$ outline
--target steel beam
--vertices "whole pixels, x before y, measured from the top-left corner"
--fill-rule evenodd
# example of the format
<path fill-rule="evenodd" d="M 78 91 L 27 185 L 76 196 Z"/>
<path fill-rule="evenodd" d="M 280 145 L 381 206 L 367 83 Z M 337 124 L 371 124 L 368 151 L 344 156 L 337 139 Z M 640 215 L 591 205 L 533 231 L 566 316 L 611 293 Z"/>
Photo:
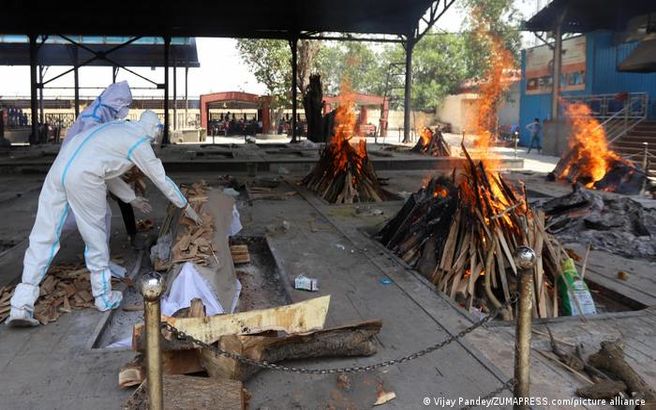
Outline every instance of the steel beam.
<path fill-rule="evenodd" d="M 78 49 L 76 46 L 73 50 L 74 68 L 74 100 L 75 118 L 77 119 L 79 115 L 80 108 L 79 85 L 79 77 L 78 54 Z"/>
<path fill-rule="evenodd" d="M 175 56 L 174 54 L 173 63 L 173 118 L 173 129 L 177 131 L 177 122 L 178 124 L 177 115 L 177 65 Z"/>
<path fill-rule="evenodd" d="M 188 78 L 189 68 L 186 64 L 185 69 L 184 93 L 185 105 L 185 114 L 184 118 L 183 127 L 187 127 L 188 117 L 189 104 L 188 95 Z"/>
<path fill-rule="evenodd" d="M 411 108 L 412 80 L 412 57 L 414 45 L 414 38 L 408 35 L 405 45 L 406 56 L 405 71 L 405 82 L 404 105 L 404 135 L 403 142 L 407 143 L 411 141 L 410 131 L 411 129 Z"/>
<path fill-rule="evenodd" d="M 171 40 L 169 36 L 165 36 L 164 39 L 164 123 L 163 144 L 170 144 L 169 131 L 169 66 L 169 62 L 170 44 Z"/>
<path fill-rule="evenodd" d="M 296 133 L 297 113 L 297 85 L 298 67 L 297 63 L 298 45 L 298 37 L 294 36 L 293 38 L 289 40 L 292 56 L 292 77 L 291 81 L 292 93 L 292 119 L 291 123 L 292 133 L 292 137 L 291 142 L 293 143 L 298 142 Z"/>
<path fill-rule="evenodd" d="M 37 102 L 37 63 L 38 53 L 36 41 L 37 40 L 36 35 L 30 35 L 29 38 L 30 68 L 31 112 L 31 126 L 32 132 L 30 142 L 32 144 L 36 143 L 37 139 L 37 119 L 38 115 Z"/>

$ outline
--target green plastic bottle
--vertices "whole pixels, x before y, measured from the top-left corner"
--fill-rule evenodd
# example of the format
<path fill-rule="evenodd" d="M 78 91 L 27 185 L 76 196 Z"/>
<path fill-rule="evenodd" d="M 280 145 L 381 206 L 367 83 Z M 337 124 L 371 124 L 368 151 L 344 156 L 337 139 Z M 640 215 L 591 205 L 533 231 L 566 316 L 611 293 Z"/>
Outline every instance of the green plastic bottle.
<path fill-rule="evenodd" d="M 597 313 L 595 304 L 591 294 L 585 282 L 581 278 L 578 273 L 574 262 L 570 257 L 561 262 L 562 273 L 557 280 L 559 294 L 561 298 L 561 305 L 565 314 L 571 316 L 582 315 L 592 315 Z"/>

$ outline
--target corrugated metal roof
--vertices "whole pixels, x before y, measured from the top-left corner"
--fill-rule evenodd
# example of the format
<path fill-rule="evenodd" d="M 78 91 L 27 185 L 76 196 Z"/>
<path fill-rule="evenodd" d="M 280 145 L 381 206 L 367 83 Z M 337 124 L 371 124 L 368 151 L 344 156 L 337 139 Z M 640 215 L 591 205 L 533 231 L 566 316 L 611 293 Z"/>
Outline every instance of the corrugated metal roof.
<path fill-rule="evenodd" d="M 0 17 L 0 32 L 8 34 L 53 34 L 65 32 L 86 35 L 127 35 L 224 37 L 291 38 L 293 33 L 302 31 L 315 32 L 373 33 L 386 34 L 407 34 L 415 28 L 419 20 L 434 0 L 243 0 L 239 1 L 167 0 L 148 0 L 108 3 L 77 0 L 68 1 L 32 0 L 32 1 L 3 1 Z"/>

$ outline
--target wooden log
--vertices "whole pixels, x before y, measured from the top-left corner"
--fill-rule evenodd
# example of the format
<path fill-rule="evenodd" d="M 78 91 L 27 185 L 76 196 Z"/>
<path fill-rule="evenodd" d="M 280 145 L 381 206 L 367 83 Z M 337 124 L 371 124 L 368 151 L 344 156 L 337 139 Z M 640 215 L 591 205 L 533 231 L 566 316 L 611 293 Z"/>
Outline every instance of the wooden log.
<path fill-rule="evenodd" d="M 162 316 L 162 320 L 191 336 L 206 343 L 215 343 L 221 336 L 235 334 L 253 334 L 271 330 L 283 331 L 289 333 L 300 333 L 318 330 L 323 328 L 330 301 L 330 295 L 307 300 L 299 303 L 267 309 L 199 318 L 178 318 Z M 145 336 L 144 325 L 141 323 L 134 326 L 132 341 L 133 350 L 142 351 L 145 346 Z M 168 349 L 176 349 L 175 344 L 168 346 Z M 166 335 L 169 339 L 174 340 L 173 335 Z M 163 350 L 167 348 L 166 343 L 162 346 Z"/>
<path fill-rule="evenodd" d="M 289 360 L 325 357 L 368 356 L 375 354 L 377 349 L 373 339 L 379 333 L 382 326 L 382 321 L 368 321 L 361 323 L 307 333 L 272 337 L 268 336 L 224 336 L 219 341 L 219 347 L 224 350 L 243 355 L 257 361 L 265 361 L 273 363 Z M 262 368 L 251 366 L 223 356 L 217 356 L 211 351 L 204 349 L 201 352 L 201 363 L 211 377 L 228 378 L 245 381 Z"/>
<path fill-rule="evenodd" d="M 588 358 L 589 364 L 598 369 L 608 371 L 625 383 L 630 393 L 635 393 L 647 402 L 647 409 L 650 406 L 656 406 L 656 392 L 626 361 L 624 357 L 624 350 L 622 342 L 619 339 L 614 341 L 603 341 L 599 351 Z"/>
<path fill-rule="evenodd" d="M 146 376 L 146 371 L 144 362 L 144 358 L 142 355 L 138 355 L 134 360 L 130 362 L 123 366 L 119 369 L 118 382 L 119 387 L 124 388 L 139 385 L 145 380 Z"/>
<path fill-rule="evenodd" d="M 174 375 L 163 375 L 163 401 L 167 410 L 209 409 L 220 410 L 233 410 L 246 409 L 248 394 L 241 382 L 233 380 Z M 123 409 L 130 410 L 148 410 L 147 385 L 144 381 L 124 403 Z"/>

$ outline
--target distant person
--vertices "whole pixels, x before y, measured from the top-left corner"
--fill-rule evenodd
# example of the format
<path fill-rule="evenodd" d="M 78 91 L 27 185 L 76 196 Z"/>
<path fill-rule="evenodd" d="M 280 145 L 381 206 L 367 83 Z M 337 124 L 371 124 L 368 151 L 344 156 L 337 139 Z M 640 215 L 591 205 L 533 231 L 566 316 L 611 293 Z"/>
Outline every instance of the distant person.
<path fill-rule="evenodd" d="M 527 125 L 526 128 L 530 133 L 531 138 L 529 147 L 527 153 L 530 153 L 535 144 L 539 154 L 541 154 L 542 148 L 542 125 L 538 118 L 534 118 L 534 122 Z"/>

